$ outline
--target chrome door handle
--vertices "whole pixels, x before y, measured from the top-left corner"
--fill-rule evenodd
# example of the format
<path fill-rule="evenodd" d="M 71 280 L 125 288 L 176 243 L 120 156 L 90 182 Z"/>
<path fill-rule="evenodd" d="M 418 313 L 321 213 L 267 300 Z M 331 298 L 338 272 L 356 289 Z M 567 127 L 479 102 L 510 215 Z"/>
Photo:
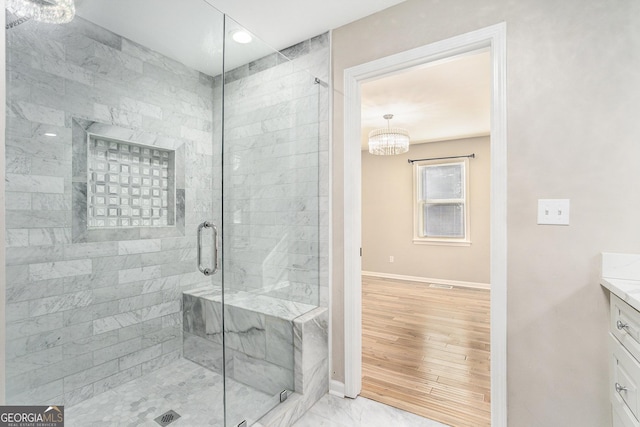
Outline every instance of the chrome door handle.
<path fill-rule="evenodd" d="M 627 391 L 627 388 L 624 386 L 623 386 L 616 382 L 615 385 L 615 391 L 619 393 L 623 391 Z"/>
<path fill-rule="evenodd" d="M 629 328 L 627 323 L 623 323 L 621 320 L 617 320 L 616 325 L 617 329 L 620 330 Z"/>
<path fill-rule="evenodd" d="M 218 262 L 218 249 L 219 251 L 218 242 L 218 230 L 216 225 L 215 224 L 211 224 L 211 226 L 213 230 L 214 236 L 213 235 L 214 241 L 214 246 L 213 261 L 214 265 L 213 270 L 211 274 L 215 274 L 218 270 L 219 269 Z"/>
<path fill-rule="evenodd" d="M 200 272 L 207 276 L 214 274 L 218 271 L 218 234 L 217 227 L 212 222 L 205 221 L 198 226 L 197 233 L 197 260 L 198 268 Z M 202 262 L 202 251 L 201 238 L 202 230 L 206 228 L 212 228 L 213 232 L 214 240 L 213 265 L 213 268 L 209 268 L 203 267 Z"/>

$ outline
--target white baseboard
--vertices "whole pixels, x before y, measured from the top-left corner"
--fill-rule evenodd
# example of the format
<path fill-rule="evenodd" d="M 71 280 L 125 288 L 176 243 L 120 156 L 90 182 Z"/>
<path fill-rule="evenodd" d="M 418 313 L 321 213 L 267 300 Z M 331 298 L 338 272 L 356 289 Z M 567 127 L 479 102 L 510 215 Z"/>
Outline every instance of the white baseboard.
<path fill-rule="evenodd" d="M 345 388 L 344 383 L 334 380 L 330 380 L 329 390 L 329 394 L 342 398 L 346 397 L 345 396 L 344 392 Z"/>
<path fill-rule="evenodd" d="M 411 281 L 427 283 L 432 283 L 464 287 L 490 290 L 490 284 L 486 283 L 472 282 L 458 281 L 443 279 L 427 278 L 423 277 L 402 275 L 393 274 L 376 272 L 362 271 L 362 276 L 367 276 L 385 278 Z"/>

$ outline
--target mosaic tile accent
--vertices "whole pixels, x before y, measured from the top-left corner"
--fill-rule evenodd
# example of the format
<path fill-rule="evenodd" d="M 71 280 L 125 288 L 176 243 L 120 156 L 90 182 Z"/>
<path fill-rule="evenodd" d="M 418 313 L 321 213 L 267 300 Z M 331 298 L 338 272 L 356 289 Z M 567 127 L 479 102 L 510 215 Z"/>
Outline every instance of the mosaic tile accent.
<path fill-rule="evenodd" d="M 171 184 L 175 181 L 169 177 L 173 175 L 175 158 L 174 152 L 156 147 L 148 147 L 129 142 L 113 140 L 94 135 L 89 135 L 88 142 L 89 167 L 87 200 L 89 228 L 122 227 L 159 227 L 173 225 L 175 207 L 169 204 L 169 194 L 176 190 Z"/>
<path fill-rule="evenodd" d="M 72 180 L 71 227 L 73 243 L 166 238 L 185 236 L 185 198 L 186 194 L 185 161 L 187 140 L 157 135 L 153 133 L 79 118 L 72 118 Z M 196 171 L 189 171 L 191 177 L 189 184 L 198 188 L 210 181 L 210 169 L 200 168 Z"/>

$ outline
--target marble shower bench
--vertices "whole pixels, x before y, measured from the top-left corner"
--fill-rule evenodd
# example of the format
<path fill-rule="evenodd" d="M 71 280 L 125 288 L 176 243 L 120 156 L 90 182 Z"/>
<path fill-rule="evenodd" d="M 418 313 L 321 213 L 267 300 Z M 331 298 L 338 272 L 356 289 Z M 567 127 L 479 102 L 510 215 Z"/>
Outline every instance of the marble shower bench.
<path fill-rule="evenodd" d="M 287 406 L 289 412 L 280 414 L 277 418 L 290 419 L 300 415 L 328 391 L 328 312 L 326 308 L 281 299 L 270 296 L 241 291 L 225 292 L 226 365 L 226 374 L 235 380 L 271 395 L 276 395 L 285 389 L 295 394 Z M 205 287 L 183 292 L 183 319 L 184 357 L 218 373 L 222 373 L 223 356 L 222 347 L 222 297 L 220 289 Z"/>

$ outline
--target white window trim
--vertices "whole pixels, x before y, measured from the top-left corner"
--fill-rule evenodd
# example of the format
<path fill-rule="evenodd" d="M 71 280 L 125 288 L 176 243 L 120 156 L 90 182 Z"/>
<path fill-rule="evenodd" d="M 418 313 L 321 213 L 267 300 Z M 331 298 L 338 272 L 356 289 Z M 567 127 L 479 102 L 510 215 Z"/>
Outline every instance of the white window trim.
<path fill-rule="evenodd" d="M 452 246 L 471 246 L 469 192 L 469 161 L 467 157 L 463 159 L 458 159 L 438 160 L 413 162 L 413 213 L 414 217 L 413 236 L 413 244 L 433 245 Z M 464 186 L 464 237 L 460 238 L 454 237 L 426 237 L 420 236 L 419 232 L 422 228 L 421 204 L 419 201 L 421 192 L 419 174 L 419 169 L 421 166 L 444 165 L 447 164 L 464 164 Z M 442 200 L 443 204 L 448 200 Z M 458 202 L 459 198 L 453 201 Z"/>

